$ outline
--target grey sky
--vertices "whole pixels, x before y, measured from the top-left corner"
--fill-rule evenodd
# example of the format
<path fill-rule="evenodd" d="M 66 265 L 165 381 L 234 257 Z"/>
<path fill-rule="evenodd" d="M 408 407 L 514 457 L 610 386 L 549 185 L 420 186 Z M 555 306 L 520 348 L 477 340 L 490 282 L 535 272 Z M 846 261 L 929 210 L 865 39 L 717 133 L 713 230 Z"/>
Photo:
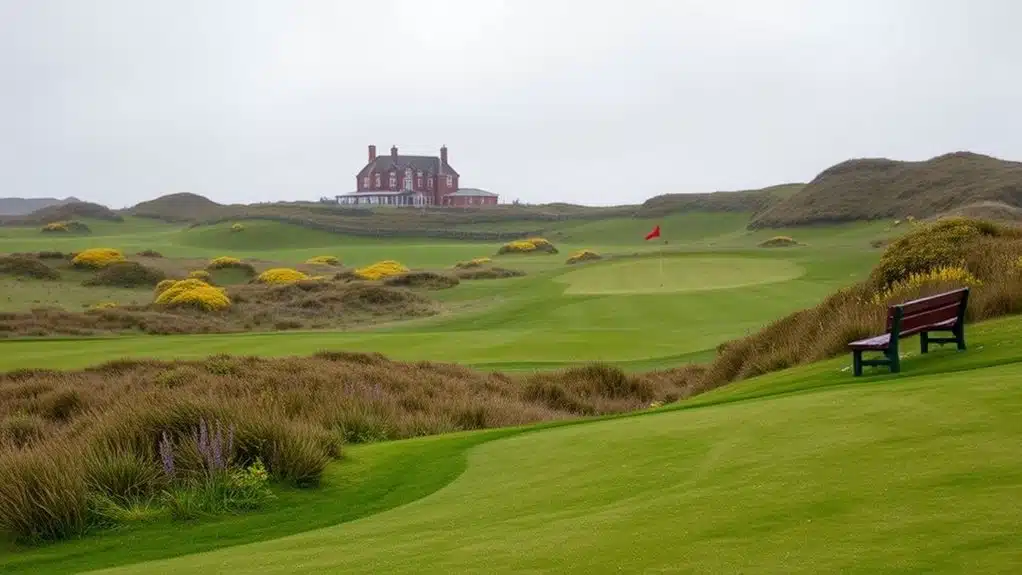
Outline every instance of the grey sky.
<path fill-rule="evenodd" d="M 351 191 L 370 142 L 385 154 L 393 144 L 408 153 L 436 154 L 444 143 L 465 187 L 480 187 L 529 202 L 632 203 L 660 193 L 736 189 L 807 180 L 831 164 L 851 157 L 880 156 L 914 160 L 961 149 L 1022 160 L 1022 43 L 1017 32 L 1022 7 L 1011 0 L 750 0 L 746 1 L 386 0 L 0 0 L 0 196 L 76 196 L 118 207 L 172 192 L 193 191 L 225 203 L 309 199 Z"/>

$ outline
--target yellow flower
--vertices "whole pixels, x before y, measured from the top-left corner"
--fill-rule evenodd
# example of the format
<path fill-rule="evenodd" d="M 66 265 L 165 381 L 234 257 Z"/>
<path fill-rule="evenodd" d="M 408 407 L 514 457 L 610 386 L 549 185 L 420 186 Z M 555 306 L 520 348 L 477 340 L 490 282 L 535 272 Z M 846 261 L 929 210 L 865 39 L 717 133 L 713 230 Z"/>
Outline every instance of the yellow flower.
<path fill-rule="evenodd" d="M 119 250 L 108 248 L 92 248 L 84 250 L 73 258 L 72 264 L 79 267 L 94 268 L 102 268 L 114 263 L 126 261 L 126 259 Z"/>
<path fill-rule="evenodd" d="M 888 289 L 880 291 L 873 297 L 873 304 L 882 304 L 889 301 L 902 298 L 907 295 L 915 293 L 924 286 L 930 284 L 954 284 L 960 286 L 979 286 L 983 283 L 965 268 L 954 266 L 946 266 L 933 269 L 927 272 L 910 274 L 906 278 L 891 285 Z"/>
<path fill-rule="evenodd" d="M 202 270 L 194 270 L 189 273 L 189 277 L 192 278 L 201 280 L 207 283 L 211 283 L 211 275 L 208 271 Z"/>
<path fill-rule="evenodd" d="M 164 282 L 157 286 L 157 296 L 154 303 L 170 307 L 195 307 L 207 311 L 218 311 L 230 307 L 231 302 L 223 288 L 216 287 L 196 278 L 190 278 L 178 281 L 168 280 L 164 281 L 173 281 L 172 285 L 166 287 L 161 291 L 160 287 Z"/>
<path fill-rule="evenodd" d="M 354 274 L 362 279 L 371 280 L 378 280 L 383 278 L 407 273 L 409 269 L 397 261 L 391 260 L 387 260 L 378 262 L 366 267 L 356 269 Z"/>
<path fill-rule="evenodd" d="M 325 265 L 336 266 L 340 263 L 337 257 L 329 255 L 323 255 L 319 256 L 315 256 L 308 259 L 305 263 L 315 265 Z"/>
<path fill-rule="evenodd" d="M 262 283 L 279 284 L 293 283 L 302 280 L 308 279 L 309 276 L 297 270 L 289 268 L 273 268 L 265 271 L 258 276 L 257 281 Z"/>

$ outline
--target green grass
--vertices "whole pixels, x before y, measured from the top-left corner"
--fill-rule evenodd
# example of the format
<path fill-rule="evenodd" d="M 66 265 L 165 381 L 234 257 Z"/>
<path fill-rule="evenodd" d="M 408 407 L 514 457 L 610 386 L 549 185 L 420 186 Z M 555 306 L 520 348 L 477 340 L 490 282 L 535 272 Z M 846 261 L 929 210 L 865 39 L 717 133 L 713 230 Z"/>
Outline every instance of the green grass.
<path fill-rule="evenodd" d="M 713 257 L 667 258 L 647 258 L 585 267 L 557 276 L 557 281 L 567 285 L 564 294 L 607 295 L 687 292 L 737 288 L 796 279 L 804 274 L 804 269 L 792 262 L 780 259 L 718 256 Z"/>
<path fill-rule="evenodd" d="M 1022 469 L 1018 465 L 1022 404 L 1022 320 L 1014 317 L 972 326 L 968 352 L 942 351 L 906 358 L 903 374 L 851 378 L 846 357 L 777 373 L 710 392 L 691 401 L 642 414 L 426 438 L 364 446 L 350 450 L 350 460 L 332 466 L 320 491 L 287 491 L 265 512 L 179 526 L 165 522 L 32 550 L 0 552 L 4 573 L 63 573 L 121 566 L 106 573 L 291 572 L 661 572 L 1013 572 L 1020 558 L 1015 536 L 1022 524 L 1016 501 L 1022 494 Z"/>
<path fill-rule="evenodd" d="M 525 270 L 526 277 L 498 280 L 467 281 L 453 289 L 430 293 L 450 309 L 437 317 L 344 332 L 296 332 L 225 335 L 149 336 L 53 341 L 24 340 L 0 342 L 0 369 L 35 367 L 75 368 L 115 358 L 146 356 L 192 358 L 215 352 L 258 355 L 305 355 L 324 349 L 377 351 L 397 359 L 455 361 L 486 369 L 523 370 L 559 367 L 592 360 L 610 361 L 628 369 L 648 369 L 708 358 L 720 342 L 750 333 L 780 316 L 814 304 L 835 289 L 865 276 L 878 257 L 878 251 L 862 249 L 879 232 L 874 224 L 834 227 L 831 240 L 822 229 L 791 233 L 815 238 L 807 247 L 788 250 L 756 249 L 758 233 L 740 232 L 746 216 L 686 214 L 665 219 L 667 245 L 641 240 L 651 222 L 639 220 L 611 220 L 570 224 L 574 230 L 588 229 L 606 245 L 557 243 L 562 253 L 550 255 L 512 255 L 493 258 L 496 265 Z M 123 234 L 89 238 L 81 242 L 121 248 L 129 254 L 149 247 L 166 254 L 199 258 L 230 255 L 294 264 L 323 253 L 336 255 L 349 265 L 360 265 L 384 259 L 397 259 L 413 267 L 448 268 L 456 262 L 495 253 L 498 244 L 410 239 L 376 241 L 335 235 L 272 222 L 246 222 L 245 232 L 231 233 L 228 225 L 187 229 L 131 219 L 123 224 L 105 224 L 103 229 L 124 225 Z M 63 302 L 68 309 L 97 301 L 146 302 L 152 294 L 137 290 L 94 290 L 60 282 L 28 282 L 8 291 L 0 309 L 27 309 L 34 301 Z M 566 267 L 564 260 L 572 250 L 584 247 L 626 258 Z M 78 249 L 83 246 L 24 245 L 25 240 L 0 240 L 0 250 Z M 248 247 L 261 246 L 266 250 L 244 251 L 216 246 L 216 242 L 249 234 Z M 328 239 L 337 245 L 308 246 Z M 661 252 L 665 276 L 659 274 Z"/>

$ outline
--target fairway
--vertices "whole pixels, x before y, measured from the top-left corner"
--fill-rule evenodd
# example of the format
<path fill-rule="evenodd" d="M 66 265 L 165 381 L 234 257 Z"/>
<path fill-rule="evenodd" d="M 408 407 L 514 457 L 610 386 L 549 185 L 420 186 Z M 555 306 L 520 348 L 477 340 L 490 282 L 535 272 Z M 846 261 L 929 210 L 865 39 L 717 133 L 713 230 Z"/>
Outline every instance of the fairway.
<path fill-rule="evenodd" d="M 645 258 L 629 261 L 593 265 L 558 276 L 557 281 L 566 284 L 565 294 L 592 295 L 633 294 L 689 292 L 734 288 L 787 281 L 800 277 L 805 271 L 802 267 L 791 261 L 777 259 L 720 256 L 716 257 L 690 257 Z"/>
<path fill-rule="evenodd" d="M 1022 365 L 1015 364 L 967 373 L 914 378 L 886 385 L 866 385 L 569 426 L 488 443 L 469 452 L 468 469 L 456 481 L 425 499 L 357 521 L 272 541 L 110 570 L 103 573 L 255 572 L 263 573 L 332 572 L 358 573 L 545 572 L 749 572 L 790 573 L 906 571 L 1001 572 L 1021 559 L 1017 547 L 1005 535 L 1022 529 L 1016 498 L 1022 494 L 1022 479 L 1016 447 L 1022 439 L 1017 419 L 1022 402 Z"/>

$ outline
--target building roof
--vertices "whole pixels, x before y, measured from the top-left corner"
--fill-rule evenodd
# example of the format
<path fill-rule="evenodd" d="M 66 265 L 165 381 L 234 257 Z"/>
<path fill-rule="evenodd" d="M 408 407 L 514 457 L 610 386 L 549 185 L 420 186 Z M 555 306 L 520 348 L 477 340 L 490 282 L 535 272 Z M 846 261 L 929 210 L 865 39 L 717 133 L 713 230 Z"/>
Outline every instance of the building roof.
<path fill-rule="evenodd" d="M 378 156 L 375 160 L 366 164 L 357 176 L 362 178 L 372 172 L 386 173 L 392 170 L 400 172 L 407 168 L 435 175 L 446 174 L 461 176 L 446 162 L 442 167 L 440 158 L 435 156 L 421 156 L 399 155 L 395 158 L 388 154 Z"/>
<path fill-rule="evenodd" d="M 453 196 L 492 197 L 496 197 L 499 195 L 485 190 L 473 188 L 459 188 L 458 190 L 448 195 L 449 196 Z"/>

